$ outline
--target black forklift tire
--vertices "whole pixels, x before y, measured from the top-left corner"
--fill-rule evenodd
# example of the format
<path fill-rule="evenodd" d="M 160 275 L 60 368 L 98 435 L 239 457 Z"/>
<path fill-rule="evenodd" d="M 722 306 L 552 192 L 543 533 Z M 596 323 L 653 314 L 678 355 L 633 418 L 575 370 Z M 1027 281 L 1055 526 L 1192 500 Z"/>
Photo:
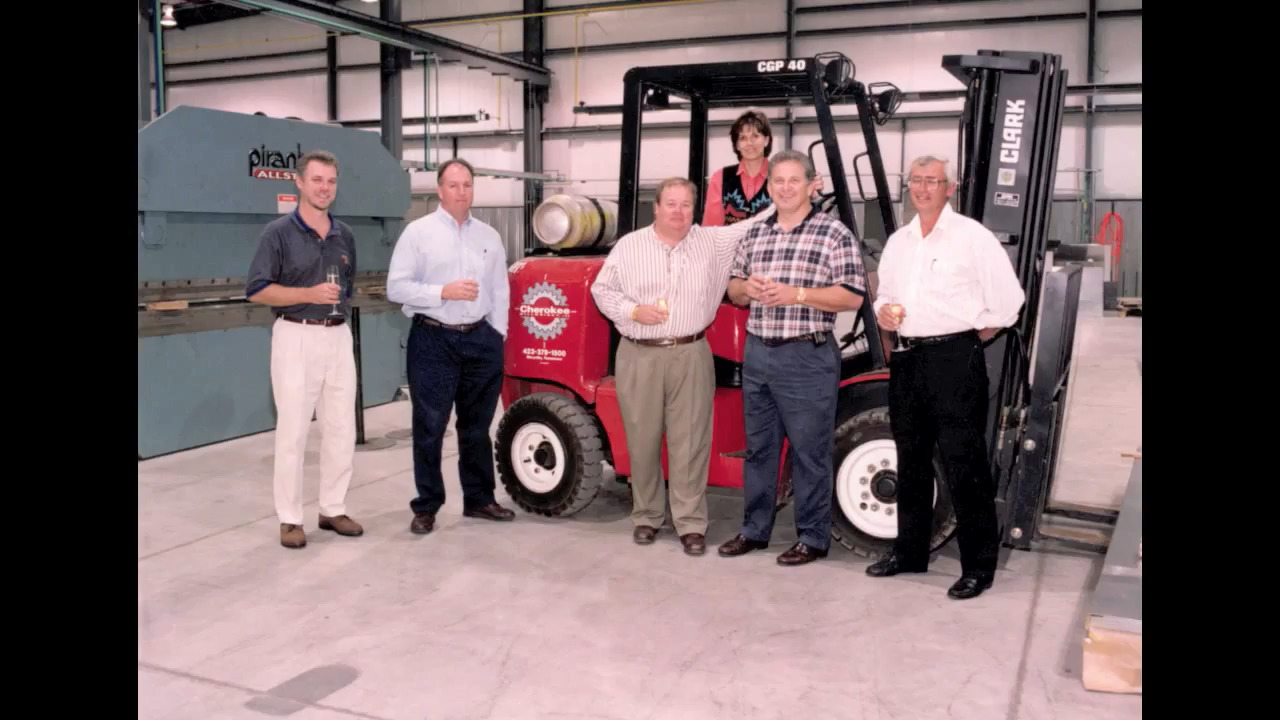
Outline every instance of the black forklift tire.
<path fill-rule="evenodd" d="M 896 531 L 896 498 L 884 492 L 896 479 L 897 458 L 887 408 L 881 407 L 858 413 L 838 425 L 834 436 L 832 540 L 857 555 L 876 560 L 892 549 Z M 956 520 L 940 452 L 934 451 L 935 499 L 930 552 L 935 553 L 951 539 L 956 529 Z M 877 471 L 872 473 L 866 468 L 849 467 L 842 478 L 842 467 L 846 461 L 874 465 Z M 852 512 L 846 512 L 846 506 L 851 506 Z"/>
<path fill-rule="evenodd" d="M 596 496 L 602 483 L 604 455 L 599 426 L 595 417 L 577 401 L 559 394 L 543 392 L 520 398 L 508 408 L 499 424 L 495 446 L 499 478 L 508 494 L 525 511 L 550 517 L 571 515 L 588 506 Z M 514 447 L 518 440 L 522 447 Z"/>

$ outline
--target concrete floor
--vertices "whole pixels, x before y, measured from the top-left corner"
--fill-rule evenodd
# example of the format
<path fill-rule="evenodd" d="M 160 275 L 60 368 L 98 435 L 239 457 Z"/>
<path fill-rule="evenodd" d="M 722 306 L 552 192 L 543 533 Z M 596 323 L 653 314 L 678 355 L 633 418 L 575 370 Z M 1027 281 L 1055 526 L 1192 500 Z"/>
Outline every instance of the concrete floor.
<path fill-rule="evenodd" d="M 1141 717 L 1141 697 L 1088 693 L 1079 680 L 1083 612 L 1100 570 L 1102 557 L 1049 551 L 1009 555 L 993 589 L 973 601 L 953 602 L 944 594 L 960 570 L 953 543 L 928 575 L 878 580 L 863 575 L 866 561 L 835 547 L 829 559 L 801 568 L 781 568 L 773 561 L 795 538 L 791 512 L 782 513 L 771 550 L 731 560 L 715 556 L 714 547 L 737 531 L 742 501 L 733 494 L 712 496 L 708 556 L 686 557 L 669 527 L 653 547 L 631 543 L 627 490 L 611 480 L 595 502 L 575 518 L 554 520 L 520 513 L 513 524 L 462 519 L 455 461 L 445 462 L 449 499 L 431 536 L 409 534 L 412 485 L 410 443 L 358 454 L 348 510 L 367 530 L 361 539 L 317 531 L 315 501 L 319 435 L 314 430 L 308 454 L 308 548 L 282 549 L 271 500 L 272 434 L 268 433 L 139 463 L 139 718 L 451 719 L 655 720 L 743 718 L 1062 720 Z M 370 438 L 409 427 L 409 405 L 400 401 L 365 413 Z M 445 444 L 446 458 L 457 457 L 452 435 Z M 499 501 L 512 505 L 499 484 Z"/>

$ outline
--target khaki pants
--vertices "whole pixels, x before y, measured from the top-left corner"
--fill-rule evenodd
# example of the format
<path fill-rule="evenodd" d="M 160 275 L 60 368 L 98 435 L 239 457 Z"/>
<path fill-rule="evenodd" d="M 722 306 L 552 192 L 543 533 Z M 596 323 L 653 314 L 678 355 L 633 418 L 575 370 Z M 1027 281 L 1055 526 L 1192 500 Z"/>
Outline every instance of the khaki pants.
<path fill-rule="evenodd" d="M 667 439 L 670 501 L 674 525 L 678 534 L 707 533 L 706 491 L 711 447 L 715 380 L 713 358 L 707 342 L 704 338 L 692 343 L 671 347 L 642 346 L 625 339 L 621 341 L 617 353 L 616 382 L 631 464 L 631 483 L 633 498 L 632 520 L 634 525 L 662 526 L 665 515 L 661 450 L 664 431 Z"/>
<path fill-rule="evenodd" d="M 277 319 L 272 329 L 271 368 L 272 387 L 277 413 L 275 436 L 274 501 L 280 523 L 303 525 L 303 502 L 304 458 L 313 410 L 322 431 L 320 465 L 319 509 L 321 514 L 330 517 L 346 514 L 345 497 L 351 481 L 355 448 L 355 414 L 356 380 L 352 334 L 347 324 L 330 327 L 300 324 Z"/>

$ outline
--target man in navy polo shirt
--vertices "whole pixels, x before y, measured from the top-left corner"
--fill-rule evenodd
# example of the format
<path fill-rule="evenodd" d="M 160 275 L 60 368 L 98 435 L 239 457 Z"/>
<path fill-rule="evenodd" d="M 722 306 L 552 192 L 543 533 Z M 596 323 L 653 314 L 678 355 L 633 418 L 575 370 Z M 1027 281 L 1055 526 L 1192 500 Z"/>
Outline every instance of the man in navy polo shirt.
<path fill-rule="evenodd" d="M 302 491 L 305 447 L 314 410 L 322 423 L 321 472 L 319 496 L 319 528 L 350 536 L 361 536 L 363 528 L 346 515 L 345 499 L 352 475 L 355 438 L 356 375 L 351 331 L 346 321 L 356 268 L 356 252 L 352 229 L 327 212 L 337 193 L 338 162 L 331 153 L 316 150 L 301 157 L 295 182 L 300 193 L 297 210 L 268 224 L 262 234 L 245 283 L 247 300 L 273 307 L 277 316 L 272 328 L 271 375 L 277 418 L 275 441 L 274 501 L 281 526 L 281 545 L 290 548 L 304 548 Z M 326 282 L 329 267 L 339 268 L 339 284 Z"/>

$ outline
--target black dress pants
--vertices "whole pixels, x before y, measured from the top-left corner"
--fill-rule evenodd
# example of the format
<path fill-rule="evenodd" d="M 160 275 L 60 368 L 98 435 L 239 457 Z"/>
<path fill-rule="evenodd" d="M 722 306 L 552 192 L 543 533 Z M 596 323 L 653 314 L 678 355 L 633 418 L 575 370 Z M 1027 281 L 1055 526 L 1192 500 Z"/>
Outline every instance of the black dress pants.
<path fill-rule="evenodd" d="M 933 344 L 921 345 L 893 354 L 890 375 L 890 419 L 898 453 L 898 495 L 899 531 L 894 550 L 907 565 L 924 567 L 928 560 L 933 524 L 934 469 L 933 462 L 935 448 L 940 449 L 957 521 L 957 533 L 964 574 L 995 575 L 1000 541 L 995 502 L 995 485 L 989 464 L 985 434 L 988 412 L 988 379 L 983 349 L 976 332 Z"/>

